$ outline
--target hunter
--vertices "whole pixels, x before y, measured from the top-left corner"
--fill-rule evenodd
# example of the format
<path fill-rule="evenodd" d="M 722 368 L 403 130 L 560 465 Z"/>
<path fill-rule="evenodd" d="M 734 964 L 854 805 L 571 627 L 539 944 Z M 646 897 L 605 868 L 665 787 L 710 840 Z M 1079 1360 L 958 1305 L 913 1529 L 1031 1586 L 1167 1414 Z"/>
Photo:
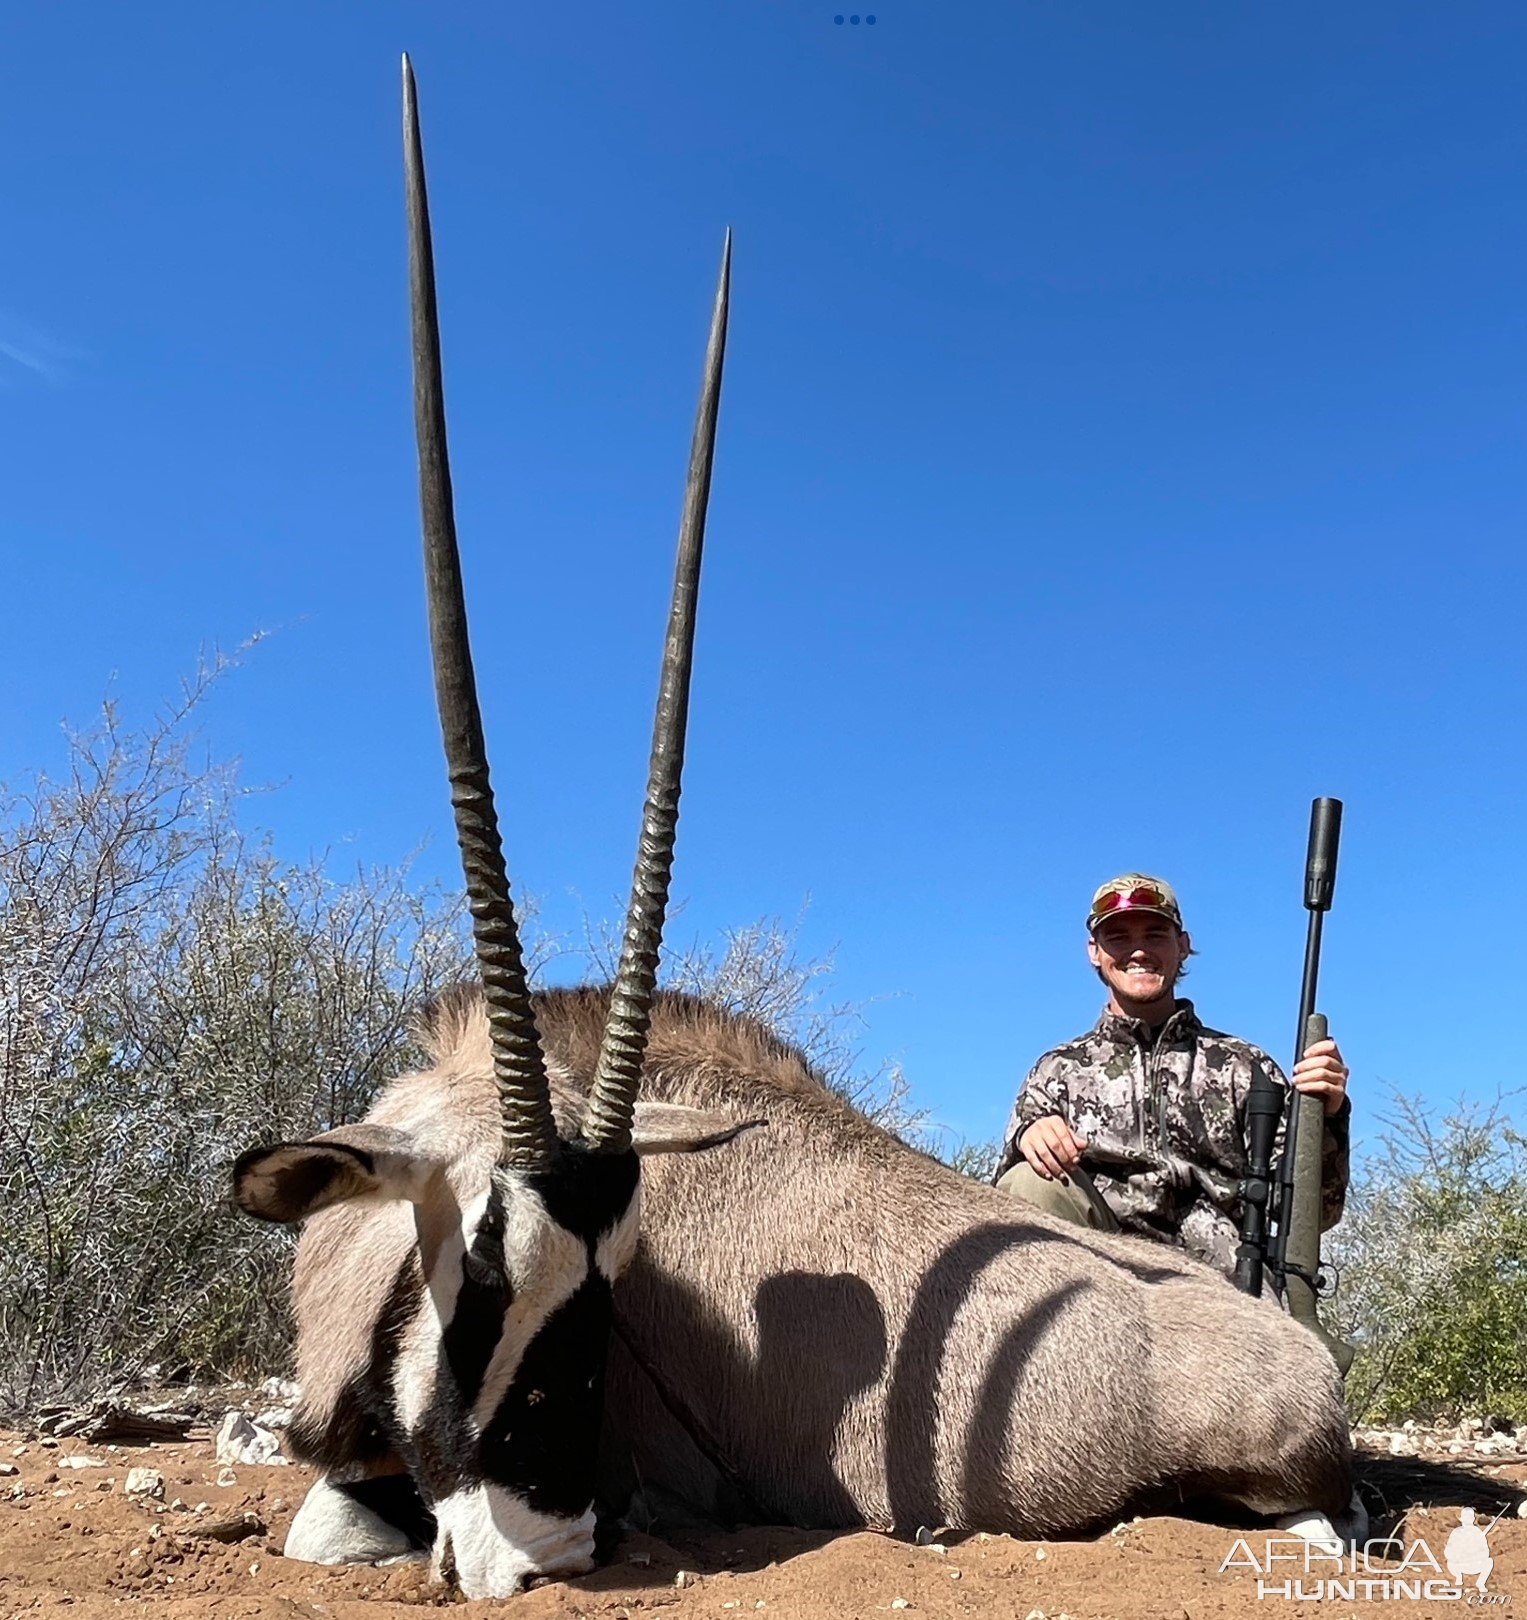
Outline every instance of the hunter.
<path fill-rule="evenodd" d="M 1087 918 L 1089 959 L 1110 994 L 1101 1016 L 1091 1031 L 1040 1056 L 1017 1095 L 994 1178 L 997 1187 L 1060 1217 L 1101 1230 L 1124 1231 L 1178 1246 L 1230 1274 L 1240 1236 L 1241 1201 L 1237 1189 L 1248 1168 L 1244 1112 L 1253 1074 L 1260 1067 L 1282 1088 L 1289 1084 L 1274 1061 L 1256 1046 L 1200 1023 L 1191 1002 L 1174 994 L 1192 948 L 1173 889 L 1161 879 L 1128 872 L 1097 889 Z M 1322 1097 L 1325 1112 L 1322 1229 L 1340 1220 L 1348 1181 L 1350 1101 L 1346 1090 L 1349 1071 L 1334 1040 L 1310 1044 L 1292 1071 L 1296 1090 Z"/>

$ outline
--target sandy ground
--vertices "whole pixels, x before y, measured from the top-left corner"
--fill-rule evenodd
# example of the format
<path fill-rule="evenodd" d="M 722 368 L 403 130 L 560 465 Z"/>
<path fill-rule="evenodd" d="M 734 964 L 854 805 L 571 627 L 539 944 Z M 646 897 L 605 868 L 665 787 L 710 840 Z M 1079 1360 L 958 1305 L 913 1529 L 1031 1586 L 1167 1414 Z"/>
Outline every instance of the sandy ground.
<path fill-rule="evenodd" d="M 1261 1596 L 1249 1560 L 1265 1558 L 1265 1535 L 1168 1517 L 1138 1520 L 1096 1540 L 1042 1543 L 979 1535 L 923 1547 L 871 1533 L 809 1533 L 786 1529 L 714 1533 L 667 1542 L 628 1534 L 609 1565 L 576 1581 L 547 1584 L 510 1601 L 516 1620 L 635 1617 L 659 1610 L 675 1617 L 778 1616 L 985 1616 L 1085 1620 L 1188 1620 L 1245 1615 L 1297 1620 L 1354 1615 L 1527 1614 L 1527 1523 L 1513 1509 L 1527 1472 L 1520 1458 L 1482 1478 L 1480 1500 L 1514 1504 L 1488 1537 L 1494 1563 L 1486 1590 L 1492 1601 L 1371 1595 Z M 408 1606 L 498 1611 L 502 1603 L 468 1602 L 430 1586 L 423 1564 L 329 1570 L 285 1560 L 278 1550 L 311 1476 L 297 1465 L 220 1468 L 208 1438 L 185 1443 L 113 1447 L 0 1433 L 0 1620 L 67 1613 L 74 1620 L 120 1615 L 122 1604 L 141 1604 L 163 1620 L 378 1620 Z M 1410 1509 L 1402 1524 L 1411 1548 L 1420 1536 L 1440 1562 L 1459 1509 L 1438 1499 Z M 131 1498 L 123 1490 L 132 1467 L 153 1467 L 164 1475 L 164 1502 Z M 1398 1575 L 1397 1564 L 1376 1561 L 1358 1579 Z M 1239 1567 L 1220 1569 L 1245 1536 Z M 219 1525 L 232 1543 L 207 1538 Z"/>

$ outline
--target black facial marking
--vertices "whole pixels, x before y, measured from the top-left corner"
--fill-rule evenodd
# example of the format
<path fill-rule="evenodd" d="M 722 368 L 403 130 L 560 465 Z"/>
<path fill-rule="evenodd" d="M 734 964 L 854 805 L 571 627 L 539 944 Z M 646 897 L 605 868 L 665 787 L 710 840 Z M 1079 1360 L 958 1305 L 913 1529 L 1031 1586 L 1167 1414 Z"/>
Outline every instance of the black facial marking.
<path fill-rule="evenodd" d="M 479 1394 L 514 1294 L 507 1272 L 503 1245 L 505 1214 L 501 1189 L 495 1182 L 470 1247 L 463 1257 L 463 1276 L 453 1315 L 443 1334 L 442 1349 L 452 1382 L 464 1406 L 470 1409 Z"/>
<path fill-rule="evenodd" d="M 486 1477 L 518 1494 L 536 1511 L 573 1518 L 585 1511 L 593 1499 L 596 1456 L 602 1420 L 604 1378 L 612 1316 L 611 1289 L 607 1280 L 594 1269 L 578 1290 L 546 1321 L 526 1349 L 515 1376 L 484 1433 L 481 1453 Z"/>
<path fill-rule="evenodd" d="M 592 1256 L 599 1237 L 622 1219 L 636 1192 L 640 1174 L 639 1160 L 633 1151 L 618 1154 L 591 1152 L 580 1142 L 566 1143 L 555 1169 L 522 1177 L 526 1185 L 538 1195 L 552 1220 L 584 1240 Z"/>

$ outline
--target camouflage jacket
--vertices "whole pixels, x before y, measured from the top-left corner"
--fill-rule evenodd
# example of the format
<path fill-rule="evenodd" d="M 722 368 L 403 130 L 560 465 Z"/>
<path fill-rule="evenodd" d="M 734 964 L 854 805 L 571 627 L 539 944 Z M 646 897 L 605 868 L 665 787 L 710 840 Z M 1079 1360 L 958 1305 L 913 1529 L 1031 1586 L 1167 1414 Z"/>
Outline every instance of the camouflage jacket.
<path fill-rule="evenodd" d="M 1105 1012 L 1090 1032 L 1041 1056 L 1021 1088 L 1005 1135 L 995 1179 L 1020 1161 L 1018 1138 L 1037 1118 L 1058 1114 L 1089 1142 L 1081 1163 L 1126 1231 L 1178 1245 L 1227 1272 L 1233 1271 L 1241 1211 L 1237 1188 L 1247 1169 L 1246 1106 L 1253 1074 L 1259 1068 L 1285 1089 L 1289 1083 L 1273 1060 L 1254 1045 L 1202 1025 L 1189 1001 L 1183 1000 L 1155 1036 L 1146 1024 Z M 1348 1181 L 1350 1102 L 1326 1121 L 1323 1158 L 1323 1230 L 1340 1220 Z"/>

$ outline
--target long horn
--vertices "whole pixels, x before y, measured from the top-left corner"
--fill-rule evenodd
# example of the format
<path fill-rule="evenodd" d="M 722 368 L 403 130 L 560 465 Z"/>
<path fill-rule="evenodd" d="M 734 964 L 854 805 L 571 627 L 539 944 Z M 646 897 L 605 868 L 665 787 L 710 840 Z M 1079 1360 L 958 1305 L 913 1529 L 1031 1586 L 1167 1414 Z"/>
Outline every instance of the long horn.
<path fill-rule="evenodd" d="M 403 58 L 404 141 L 412 323 L 414 394 L 426 582 L 436 695 L 479 966 L 482 976 L 503 1125 L 502 1163 L 524 1171 L 548 1169 L 559 1151 L 545 1068 L 532 1010 L 492 794 L 468 636 L 448 460 L 433 259 L 414 78 L 407 56 Z"/>
<path fill-rule="evenodd" d="M 711 478 L 728 318 L 731 232 L 726 235 L 711 324 L 681 520 L 673 595 L 663 660 L 641 834 L 620 959 L 584 1127 L 589 1144 L 606 1152 L 629 1148 L 636 1097 L 646 1049 L 673 858 L 684 753 L 695 620 L 706 515 Z"/>

